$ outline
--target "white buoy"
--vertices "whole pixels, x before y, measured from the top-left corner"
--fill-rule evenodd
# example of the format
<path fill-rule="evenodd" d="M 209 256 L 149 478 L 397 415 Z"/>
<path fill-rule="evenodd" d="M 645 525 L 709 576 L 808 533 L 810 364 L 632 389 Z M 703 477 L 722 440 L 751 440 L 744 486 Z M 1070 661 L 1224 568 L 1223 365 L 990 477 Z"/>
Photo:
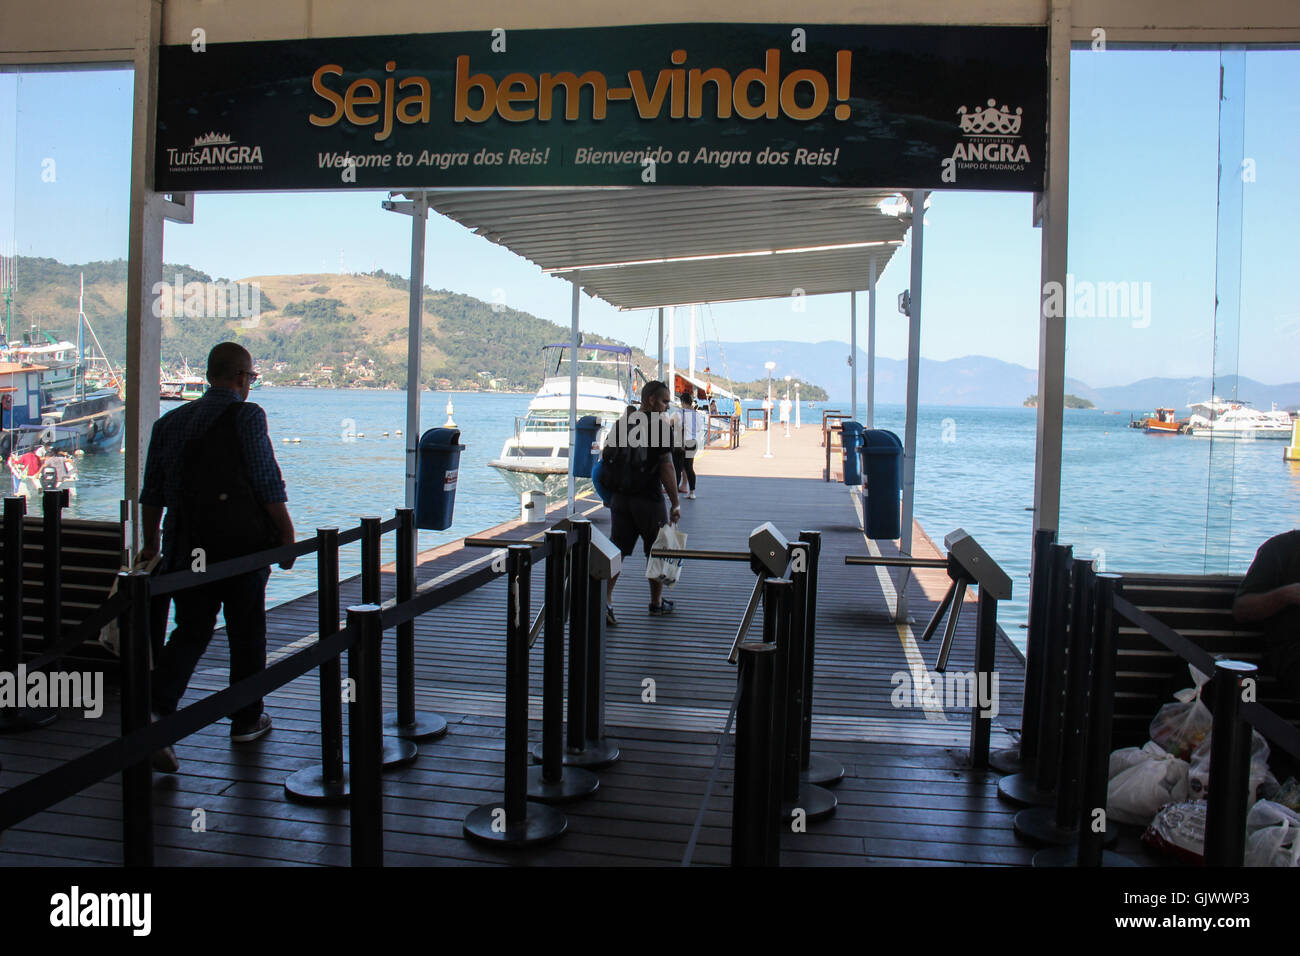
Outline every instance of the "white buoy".
<path fill-rule="evenodd" d="M 453 416 L 454 407 L 450 398 L 449 397 L 446 407 L 447 419 L 443 427 L 450 428 L 454 428 L 458 427 L 454 421 L 452 416 Z"/>
<path fill-rule="evenodd" d="M 382 432 L 382 437 L 389 437 L 389 432 L 387 431 Z"/>
<path fill-rule="evenodd" d="M 360 433 L 360 432 L 355 436 L 358 438 L 363 438 L 365 437 L 365 433 Z"/>
<path fill-rule="evenodd" d="M 396 437 L 397 436 L 401 436 L 403 435 L 403 431 L 401 429 L 397 429 L 395 432 Z"/>

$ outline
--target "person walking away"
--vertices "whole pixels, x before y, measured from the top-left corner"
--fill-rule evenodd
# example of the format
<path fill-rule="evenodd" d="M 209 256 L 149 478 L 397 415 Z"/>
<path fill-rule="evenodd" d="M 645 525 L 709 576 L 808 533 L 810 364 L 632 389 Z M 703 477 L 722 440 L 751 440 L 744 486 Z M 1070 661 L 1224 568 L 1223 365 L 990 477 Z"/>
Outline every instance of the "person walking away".
<path fill-rule="evenodd" d="M 682 413 L 683 423 L 683 466 L 685 487 L 679 486 L 679 491 L 686 492 L 689 499 L 694 500 L 696 496 L 697 477 L 694 466 L 694 460 L 702 443 L 701 413 L 695 408 L 694 399 L 690 392 L 683 392 L 682 397 L 683 409 Z"/>
<path fill-rule="evenodd" d="M 175 593 L 175 628 L 154 664 L 152 705 L 155 716 L 174 713 L 213 634 L 218 610 L 223 611 L 230 651 L 230 683 L 236 683 L 265 669 L 265 588 L 271 569 L 261 568 L 205 585 L 202 576 L 208 564 L 294 542 L 294 528 L 288 511 L 285 485 L 273 449 L 263 408 L 246 400 L 255 377 L 250 354 L 239 344 L 226 341 L 212 348 L 207 360 L 207 378 L 211 387 L 198 399 L 161 416 L 152 431 L 140 497 L 144 544 L 139 558 L 146 562 L 160 551 L 159 528 L 161 520 L 162 571 L 194 570 L 196 586 Z M 248 743 L 266 735 L 273 726 L 259 699 L 233 714 L 230 735 L 233 743 Z M 154 754 L 154 767 L 172 773 L 179 767 L 172 747 Z M 279 565 L 286 570 L 292 567 L 292 558 Z"/>
<path fill-rule="evenodd" d="M 672 459 L 672 440 L 666 413 L 670 404 L 670 391 L 664 383 L 652 380 L 642 388 L 640 407 L 620 418 L 611 431 L 602 455 L 602 472 L 613 492 L 611 500 L 611 539 L 625 559 L 632 554 L 639 538 L 647 559 L 661 527 L 680 519 L 680 505 L 677 490 L 677 476 Z M 675 604 L 663 598 L 663 582 L 650 579 L 650 615 L 659 616 L 671 613 Z M 607 583 L 607 624 L 618 624 L 613 605 L 613 594 L 619 576 L 615 575 Z M 665 509 L 664 494 L 671 500 L 671 509 Z"/>

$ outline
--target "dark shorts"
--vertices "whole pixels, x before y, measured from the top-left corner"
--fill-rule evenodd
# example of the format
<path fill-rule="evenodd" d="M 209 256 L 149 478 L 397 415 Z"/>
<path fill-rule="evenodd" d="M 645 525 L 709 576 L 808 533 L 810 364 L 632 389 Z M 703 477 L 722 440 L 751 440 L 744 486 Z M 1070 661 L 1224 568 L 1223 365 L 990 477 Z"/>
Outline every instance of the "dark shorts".
<path fill-rule="evenodd" d="M 665 499 L 661 494 L 653 498 L 628 496 L 615 494 L 611 503 L 611 539 L 625 558 L 633 553 L 638 538 L 642 541 L 644 553 L 648 556 L 660 528 L 668 524 L 668 514 Z"/>

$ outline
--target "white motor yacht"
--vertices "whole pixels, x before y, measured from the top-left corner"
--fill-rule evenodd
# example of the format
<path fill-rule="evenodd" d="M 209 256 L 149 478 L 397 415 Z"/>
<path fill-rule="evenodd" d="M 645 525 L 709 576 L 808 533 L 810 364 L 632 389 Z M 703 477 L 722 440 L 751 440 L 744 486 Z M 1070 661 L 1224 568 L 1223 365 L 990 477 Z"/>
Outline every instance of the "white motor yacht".
<path fill-rule="evenodd" d="M 1275 407 L 1268 413 L 1248 407 L 1247 403 L 1222 400 L 1215 396 L 1209 401 L 1195 403 L 1189 406 L 1193 413 L 1188 420 L 1187 433 L 1194 437 L 1207 438 L 1223 438 L 1237 440 L 1257 440 L 1262 439 L 1285 440 L 1291 438 L 1293 426 L 1290 414 Z"/>

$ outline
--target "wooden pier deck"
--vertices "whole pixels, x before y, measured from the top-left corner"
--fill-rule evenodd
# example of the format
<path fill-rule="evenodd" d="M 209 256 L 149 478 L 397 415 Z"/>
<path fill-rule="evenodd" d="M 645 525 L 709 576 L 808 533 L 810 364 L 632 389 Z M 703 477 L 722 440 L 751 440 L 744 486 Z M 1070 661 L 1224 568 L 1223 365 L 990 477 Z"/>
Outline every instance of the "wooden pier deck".
<path fill-rule="evenodd" d="M 502 787 L 505 587 L 500 580 L 417 620 L 417 705 L 444 714 L 452 726 L 443 740 L 422 743 L 415 762 L 385 775 L 385 856 L 389 865 L 720 865 L 730 858 L 731 740 L 722 733 L 736 686 L 736 670 L 724 660 L 754 578 L 745 564 L 692 562 L 671 594 L 677 611 L 665 618 L 650 618 L 640 553 L 629 559 L 614 598 L 620 624 L 607 632 L 607 733 L 622 749 L 622 760 L 600 773 L 601 789 L 586 801 L 565 806 L 569 832 L 550 845 L 521 853 L 483 847 L 462 838 L 461 823 L 472 808 L 498 798 Z M 948 580 L 942 571 L 913 575 L 907 586 L 913 626 L 891 623 L 893 585 L 884 570 L 843 565 L 844 555 L 869 553 L 844 487 L 815 479 L 712 475 L 707 461 L 726 452 L 704 455 L 698 500 L 682 502 L 690 547 L 740 549 L 752 528 L 769 519 L 793 540 L 802 528 L 822 531 L 813 732 L 815 751 L 840 759 L 848 774 L 834 790 L 840 806 L 832 818 L 783 837 L 784 865 L 1025 865 L 1034 851 L 1012 835 L 1012 808 L 996 799 L 996 775 L 964 768 L 970 712 L 891 704 L 900 673 L 922 681 L 939 647 L 916 643 Z M 178 744 L 179 775 L 154 775 L 156 858 L 161 865 L 347 865 L 347 808 L 298 805 L 284 798 L 284 777 L 319 758 L 317 680 L 309 674 L 266 700 L 276 729 L 255 745 L 231 746 L 225 720 Z M 0 864 L 118 865 L 121 861 L 118 784 L 111 779 L 0 835 Z M 102 719 L 65 718 L 45 729 L 0 737 L 0 789 L 7 789 L 116 735 L 117 707 L 111 696 Z M 1008 746 L 1019 723 L 1022 661 L 1010 641 L 998 637 L 999 699 L 992 747 Z M 309 594 L 270 611 L 267 646 L 273 659 L 305 644 L 316 627 L 316 597 Z M 490 555 L 453 544 L 423 557 L 420 581 L 451 575 Z M 226 646 L 219 632 L 192 681 L 187 701 L 226 686 Z M 974 606 L 963 615 L 949 671 L 973 669 Z M 531 733 L 540 740 L 541 641 L 532 655 Z M 395 702 L 393 641 L 384 641 L 387 709 Z M 359 601 L 358 579 L 343 584 L 341 606 Z M 583 506 L 607 532 L 609 512 L 589 502 Z M 534 610 L 540 605 L 541 567 L 533 574 Z M 654 680 L 654 702 L 642 700 L 645 679 Z M 514 537 L 540 527 L 494 529 Z M 392 576 L 384 575 L 384 598 L 392 595 Z"/>

